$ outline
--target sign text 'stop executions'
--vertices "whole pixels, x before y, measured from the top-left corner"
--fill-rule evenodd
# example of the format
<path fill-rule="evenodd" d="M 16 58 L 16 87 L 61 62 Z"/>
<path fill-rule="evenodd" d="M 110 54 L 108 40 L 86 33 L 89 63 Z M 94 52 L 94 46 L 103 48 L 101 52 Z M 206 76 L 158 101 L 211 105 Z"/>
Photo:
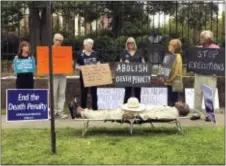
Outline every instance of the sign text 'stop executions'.
<path fill-rule="evenodd" d="M 193 47 L 195 48 L 190 48 L 188 49 L 186 54 L 187 62 L 187 67 L 188 71 L 191 71 L 198 74 L 207 75 L 212 75 L 214 74 L 220 76 L 224 76 L 225 74 L 225 49 L 205 48 Z"/>

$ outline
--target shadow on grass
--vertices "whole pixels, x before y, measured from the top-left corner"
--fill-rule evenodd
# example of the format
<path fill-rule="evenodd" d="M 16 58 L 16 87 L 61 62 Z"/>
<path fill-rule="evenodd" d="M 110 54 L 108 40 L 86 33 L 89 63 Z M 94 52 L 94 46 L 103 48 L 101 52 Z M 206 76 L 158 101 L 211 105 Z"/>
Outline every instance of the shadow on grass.
<path fill-rule="evenodd" d="M 179 134 L 177 129 L 172 127 L 173 128 L 163 128 L 159 127 L 153 128 L 141 128 L 135 127 L 137 128 L 133 128 L 133 133 L 134 134 L 130 135 L 130 131 L 129 128 L 112 129 L 106 128 L 89 128 L 85 136 L 85 137 L 94 136 L 117 136 L 121 137 L 121 136 L 125 137 L 138 136 L 144 136 L 148 137 L 152 136 L 169 135 L 179 135 Z M 76 130 L 76 132 L 72 134 L 75 136 L 78 136 L 82 137 L 81 135 L 82 131 Z"/>

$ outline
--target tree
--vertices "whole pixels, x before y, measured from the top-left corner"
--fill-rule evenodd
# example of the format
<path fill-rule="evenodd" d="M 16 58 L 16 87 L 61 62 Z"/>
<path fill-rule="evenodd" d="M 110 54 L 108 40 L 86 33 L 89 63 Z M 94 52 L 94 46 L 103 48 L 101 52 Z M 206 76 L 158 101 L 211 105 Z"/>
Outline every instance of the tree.
<path fill-rule="evenodd" d="M 212 2 L 208 3 L 203 1 L 204 2 L 194 2 L 182 4 L 183 5 L 179 6 L 178 16 L 178 20 L 180 24 L 184 24 L 193 29 L 199 30 L 199 31 L 203 29 L 203 27 L 212 21 L 212 23 L 217 20 L 210 20 L 215 17 L 212 17 L 217 14 L 218 10 L 218 6 Z"/>
<path fill-rule="evenodd" d="M 18 21 L 20 21 L 20 18 L 21 20 L 23 14 L 22 13 L 21 8 L 24 7 L 24 2 L 20 1 L 22 2 L 14 1 L 1 1 L 1 23 L 3 28 L 8 26 L 9 25 L 16 27 L 18 26 Z"/>

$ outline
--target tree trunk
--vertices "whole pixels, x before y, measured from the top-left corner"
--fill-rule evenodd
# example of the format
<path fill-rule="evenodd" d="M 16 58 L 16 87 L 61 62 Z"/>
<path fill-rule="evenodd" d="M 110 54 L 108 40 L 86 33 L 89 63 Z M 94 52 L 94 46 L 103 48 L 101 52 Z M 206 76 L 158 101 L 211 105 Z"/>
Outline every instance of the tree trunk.
<path fill-rule="evenodd" d="M 48 41 L 47 37 L 49 32 L 46 30 L 48 30 L 47 23 L 48 19 L 47 21 L 47 14 L 46 9 L 45 7 L 42 11 L 41 16 L 41 29 L 40 27 L 41 35 L 41 42 L 40 44 L 44 46 L 47 46 L 48 45 Z M 53 15 L 49 16 L 52 17 L 52 16 Z"/>
<path fill-rule="evenodd" d="M 86 30 L 86 34 L 89 34 L 91 31 L 91 27 L 90 29 L 91 25 L 89 22 L 86 22 L 85 24 Z"/>
<path fill-rule="evenodd" d="M 80 15 L 78 15 L 78 36 L 82 35 L 81 34 L 81 22 Z"/>
<path fill-rule="evenodd" d="M 29 35 L 30 33 L 29 37 L 30 39 L 31 49 L 32 53 L 35 53 L 36 51 L 36 46 L 40 45 L 40 23 L 39 10 L 36 8 L 30 7 L 29 10 L 30 8 L 29 23 Z"/>

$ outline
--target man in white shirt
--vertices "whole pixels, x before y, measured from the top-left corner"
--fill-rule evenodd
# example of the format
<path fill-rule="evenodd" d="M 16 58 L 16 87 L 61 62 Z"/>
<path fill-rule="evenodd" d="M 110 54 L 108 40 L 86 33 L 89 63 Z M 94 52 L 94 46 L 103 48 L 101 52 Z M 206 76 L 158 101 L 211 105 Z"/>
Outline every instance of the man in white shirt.
<path fill-rule="evenodd" d="M 68 118 L 68 116 L 63 112 L 64 110 L 65 99 L 65 95 L 67 80 L 66 75 L 62 74 L 54 74 L 53 79 L 53 83 L 54 87 L 53 92 L 54 90 L 54 101 L 55 115 L 60 117 L 63 118 Z M 61 46 L 64 39 L 62 35 L 58 33 L 57 32 L 54 36 L 53 41 L 54 45 L 52 46 L 55 47 Z"/>

